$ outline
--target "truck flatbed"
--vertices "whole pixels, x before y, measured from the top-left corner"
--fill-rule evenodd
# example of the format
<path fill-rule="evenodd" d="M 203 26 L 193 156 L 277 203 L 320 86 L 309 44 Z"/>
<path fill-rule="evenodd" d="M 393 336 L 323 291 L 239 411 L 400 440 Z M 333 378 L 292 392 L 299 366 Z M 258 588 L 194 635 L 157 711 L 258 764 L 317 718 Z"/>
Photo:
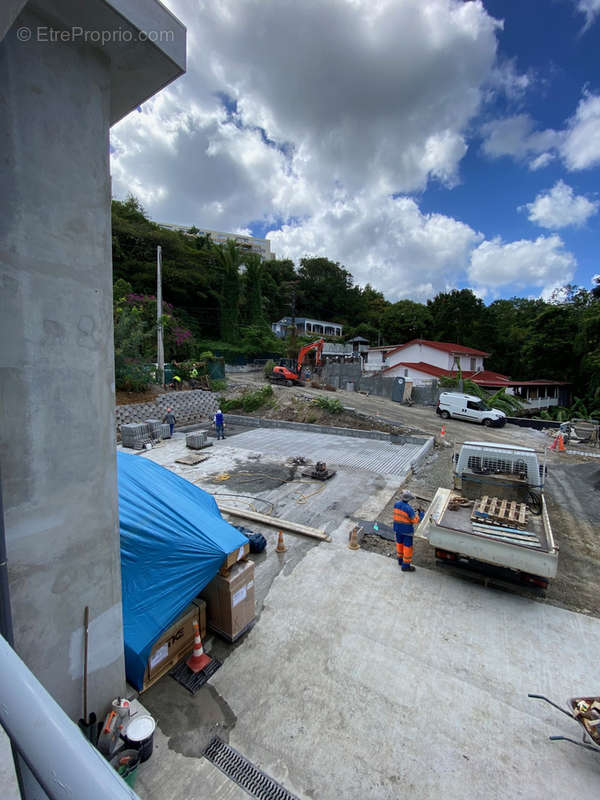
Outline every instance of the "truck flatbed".
<path fill-rule="evenodd" d="M 417 535 L 427 539 L 432 546 L 484 562 L 549 578 L 556 576 L 558 549 L 553 540 L 545 503 L 542 497 L 542 511 L 540 515 L 528 514 L 526 529 L 521 529 L 508 525 L 497 525 L 471 520 L 472 506 L 450 510 L 449 505 L 452 497 L 460 497 L 460 493 L 454 490 L 439 488 L 426 514 L 417 529 Z"/>

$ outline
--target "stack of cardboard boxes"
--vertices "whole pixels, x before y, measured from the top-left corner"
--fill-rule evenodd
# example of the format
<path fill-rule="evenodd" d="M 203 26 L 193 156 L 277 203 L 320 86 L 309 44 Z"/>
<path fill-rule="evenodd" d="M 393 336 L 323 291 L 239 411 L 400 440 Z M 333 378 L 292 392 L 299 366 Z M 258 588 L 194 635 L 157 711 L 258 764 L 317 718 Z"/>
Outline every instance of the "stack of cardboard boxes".
<path fill-rule="evenodd" d="M 152 648 L 146 668 L 143 690 L 147 689 L 192 651 L 194 643 L 193 621 L 198 620 L 201 639 L 205 639 L 207 626 L 230 642 L 235 641 L 252 626 L 255 619 L 254 562 L 247 560 L 250 544 L 246 545 L 227 555 L 218 574 L 174 623 L 161 635 Z"/>

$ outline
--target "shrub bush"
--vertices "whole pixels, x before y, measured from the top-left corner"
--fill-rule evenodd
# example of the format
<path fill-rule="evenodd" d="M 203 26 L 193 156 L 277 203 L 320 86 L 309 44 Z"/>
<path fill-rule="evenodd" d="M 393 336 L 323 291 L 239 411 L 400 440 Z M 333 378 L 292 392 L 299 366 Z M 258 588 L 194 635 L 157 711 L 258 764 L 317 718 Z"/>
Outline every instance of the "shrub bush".
<path fill-rule="evenodd" d="M 115 368 L 115 386 L 117 390 L 122 391 L 141 393 L 144 392 L 152 381 L 152 375 L 150 370 L 142 365 L 125 363 L 122 359 L 116 359 Z"/>
<path fill-rule="evenodd" d="M 341 414 L 343 411 L 342 403 L 336 398 L 319 397 L 313 400 L 313 403 L 323 410 L 331 414 L 336 415 Z"/>
<path fill-rule="evenodd" d="M 273 388 L 269 385 L 262 388 L 256 391 L 243 394 L 237 397 L 227 399 L 223 397 L 220 398 L 220 407 L 223 412 L 231 411 L 237 409 L 241 409 L 246 412 L 253 412 L 273 399 Z"/>

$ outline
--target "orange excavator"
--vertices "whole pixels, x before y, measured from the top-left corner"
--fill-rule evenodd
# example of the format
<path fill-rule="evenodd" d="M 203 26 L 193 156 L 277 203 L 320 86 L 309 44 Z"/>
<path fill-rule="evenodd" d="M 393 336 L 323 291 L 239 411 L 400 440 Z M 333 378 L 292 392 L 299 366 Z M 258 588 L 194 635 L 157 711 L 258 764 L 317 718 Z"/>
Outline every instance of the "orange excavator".
<path fill-rule="evenodd" d="M 319 367 L 321 363 L 322 354 L 324 343 L 324 339 L 322 338 L 314 342 L 301 348 L 298 355 L 296 369 L 296 373 L 286 367 L 282 366 L 275 366 L 272 373 L 268 378 L 269 382 L 290 386 L 295 385 L 304 385 L 305 383 L 301 377 L 301 372 L 304 359 L 308 352 L 315 350 L 315 367 Z"/>

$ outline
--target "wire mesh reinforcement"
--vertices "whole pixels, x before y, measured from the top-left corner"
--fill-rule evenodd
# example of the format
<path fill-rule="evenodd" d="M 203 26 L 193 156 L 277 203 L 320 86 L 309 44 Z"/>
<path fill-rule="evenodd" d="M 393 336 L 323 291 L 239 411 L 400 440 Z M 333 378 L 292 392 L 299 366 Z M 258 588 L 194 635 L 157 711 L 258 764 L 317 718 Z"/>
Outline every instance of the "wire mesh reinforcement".
<path fill-rule="evenodd" d="M 236 750 L 225 743 L 218 737 L 214 737 L 207 746 L 203 752 L 204 757 L 210 761 L 228 777 L 242 788 L 251 796 L 263 800 L 298 800 L 295 795 L 291 794 L 287 789 L 260 770 Z"/>

